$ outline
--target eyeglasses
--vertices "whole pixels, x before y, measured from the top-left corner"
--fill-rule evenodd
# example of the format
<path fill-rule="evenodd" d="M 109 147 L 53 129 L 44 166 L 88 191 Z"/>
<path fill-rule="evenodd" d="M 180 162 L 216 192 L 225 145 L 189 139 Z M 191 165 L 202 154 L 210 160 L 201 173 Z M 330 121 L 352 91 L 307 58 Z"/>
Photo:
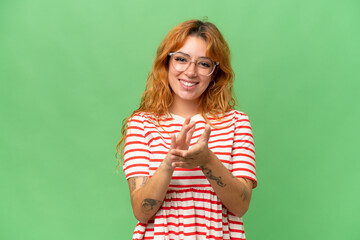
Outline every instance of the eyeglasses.
<path fill-rule="evenodd" d="M 168 54 L 170 57 L 170 61 L 172 65 L 177 71 L 182 72 L 186 70 L 190 65 L 193 61 L 195 64 L 197 73 L 204 76 L 210 76 L 214 71 L 216 67 L 220 63 L 214 61 L 209 58 L 205 57 L 201 57 L 195 60 L 191 60 L 190 56 L 184 53 L 180 52 L 172 52 Z"/>

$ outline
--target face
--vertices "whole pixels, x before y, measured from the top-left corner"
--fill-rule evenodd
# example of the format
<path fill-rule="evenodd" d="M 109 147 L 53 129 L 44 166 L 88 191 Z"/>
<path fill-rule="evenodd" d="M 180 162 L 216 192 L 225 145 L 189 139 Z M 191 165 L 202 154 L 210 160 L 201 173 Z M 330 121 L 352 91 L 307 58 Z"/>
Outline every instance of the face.
<path fill-rule="evenodd" d="M 173 91 L 174 102 L 182 102 L 187 101 L 197 103 L 200 97 L 207 88 L 211 80 L 211 76 L 204 76 L 197 73 L 195 63 L 191 63 L 185 71 L 181 72 L 177 71 L 170 63 L 169 66 L 168 77 L 169 83 Z M 180 49 L 176 50 L 176 52 L 181 52 L 190 56 L 193 61 L 202 57 L 206 57 L 206 50 L 207 44 L 202 38 L 194 36 L 188 36 L 184 44 Z"/>

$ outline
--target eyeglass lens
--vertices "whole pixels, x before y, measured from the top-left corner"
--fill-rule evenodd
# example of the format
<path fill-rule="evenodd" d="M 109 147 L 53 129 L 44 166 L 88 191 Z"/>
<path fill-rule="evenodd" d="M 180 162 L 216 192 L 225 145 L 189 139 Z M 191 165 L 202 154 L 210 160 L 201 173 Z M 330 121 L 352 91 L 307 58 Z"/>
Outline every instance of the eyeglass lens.
<path fill-rule="evenodd" d="M 208 76 L 212 73 L 215 67 L 215 66 L 214 62 L 210 59 L 206 58 L 200 58 L 194 61 L 198 75 L 199 74 Z M 173 65 L 174 68 L 178 71 L 184 71 L 188 68 L 192 61 L 190 57 L 181 53 L 175 53 L 172 55 L 172 59 L 171 61 Z"/>

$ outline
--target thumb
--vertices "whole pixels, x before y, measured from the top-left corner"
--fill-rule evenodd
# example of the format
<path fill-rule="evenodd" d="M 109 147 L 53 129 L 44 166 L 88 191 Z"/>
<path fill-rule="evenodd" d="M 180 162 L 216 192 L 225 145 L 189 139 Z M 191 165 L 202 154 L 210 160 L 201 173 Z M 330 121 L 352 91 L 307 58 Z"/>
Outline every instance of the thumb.
<path fill-rule="evenodd" d="M 210 136 L 211 130 L 209 125 L 207 123 L 205 126 L 205 129 L 203 133 L 200 137 L 198 141 L 199 142 L 204 142 L 208 143 Z"/>

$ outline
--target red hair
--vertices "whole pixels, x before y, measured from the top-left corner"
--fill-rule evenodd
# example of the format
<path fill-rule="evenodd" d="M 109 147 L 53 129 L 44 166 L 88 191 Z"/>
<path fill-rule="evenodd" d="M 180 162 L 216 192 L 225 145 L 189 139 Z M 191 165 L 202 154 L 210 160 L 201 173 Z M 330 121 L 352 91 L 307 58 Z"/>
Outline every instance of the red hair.
<path fill-rule="evenodd" d="M 208 123 L 207 114 L 215 118 L 217 118 L 235 107 L 235 102 L 232 92 L 234 73 L 231 67 L 230 60 L 230 51 L 227 43 L 220 32 L 215 25 L 209 22 L 205 22 L 198 20 L 188 20 L 176 26 L 172 29 L 161 43 L 157 50 L 152 69 L 147 79 L 145 91 L 142 96 L 139 108 L 133 112 L 131 116 L 124 120 L 122 128 L 122 137 L 117 146 L 117 151 L 122 157 L 121 146 L 126 137 L 127 125 L 128 119 L 138 112 L 146 112 L 152 114 L 158 119 L 169 112 L 169 109 L 173 102 L 173 93 L 168 81 L 168 76 L 169 60 L 168 53 L 174 52 L 182 47 L 185 41 L 188 36 L 196 36 L 205 40 L 207 44 L 207 49 L 206 56 L 219 63 L 212 75 L 212 80 L 215 83 L 210 83 L 209 86 L 201 96 L 198 107 L 201 114 Z"/>

